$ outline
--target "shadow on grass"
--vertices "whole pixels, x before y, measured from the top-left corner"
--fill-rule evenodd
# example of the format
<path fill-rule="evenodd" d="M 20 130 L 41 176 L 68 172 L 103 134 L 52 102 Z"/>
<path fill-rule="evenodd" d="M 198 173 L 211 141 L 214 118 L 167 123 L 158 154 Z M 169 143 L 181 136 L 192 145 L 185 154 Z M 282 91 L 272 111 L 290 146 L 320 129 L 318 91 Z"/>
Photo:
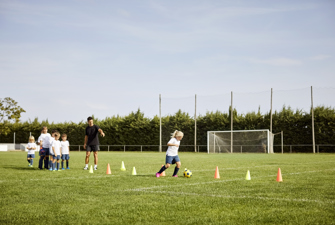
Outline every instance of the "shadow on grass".
<path fill-rule="evenodd" d="M 40 169 L 36 166 L 37 167 L 30 167 L 26 166 L 28 167 L 20 166 L 4 166 L 1 168 L 7 169 L 22 170 L 38 170 Z"/>

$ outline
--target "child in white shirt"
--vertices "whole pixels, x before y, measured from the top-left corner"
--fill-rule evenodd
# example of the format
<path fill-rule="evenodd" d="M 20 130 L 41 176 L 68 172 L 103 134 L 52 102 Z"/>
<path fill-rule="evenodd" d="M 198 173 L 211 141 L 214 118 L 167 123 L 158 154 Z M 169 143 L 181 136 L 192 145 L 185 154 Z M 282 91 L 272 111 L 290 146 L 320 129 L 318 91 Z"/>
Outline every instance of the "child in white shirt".
<path fill-rule="evenodd" d="M 35 141 L 35 138 L 32 136 L 30 136 L 29 139 L 29 143 L 27 145 L 26 149 L 28 150 L 27 157 L 28 165 L 29 167 L 33 167 L 33 160 L 35 157 L 35 151 L 37 148 Z"/>
<path fill-rule="evenodd" d="M 52 159 L 53 157 L 53 161 L 52 165 L 53 171 L 60 171 L 59 168 L 59 161 L 61 157 L 61 145 L 59 140 L 60 136 L 59 132 L 55 132 L 57 133 L 54 133 L 54 139 L 52 143 L 52 148 L 53 154 Z M 56 166 L 56 159 L 57 161 L 57 169 Z"/>
<path fill-rule="evenodd" d="M 64 160 L 66 160 L 66 169 L 67 169 L 71 169 L 69 167 L 69 160 L 70 156 L 69 143 L 67 140 L 67 136 L 66 134 L 62 134 L 62 141 L 60 142 L 61 144 L 61 151 L 62 157 L 61 155 L 62 163 L 61 161 L 62 170 L 64 170 L 65 169 L 64 166 Z"/>

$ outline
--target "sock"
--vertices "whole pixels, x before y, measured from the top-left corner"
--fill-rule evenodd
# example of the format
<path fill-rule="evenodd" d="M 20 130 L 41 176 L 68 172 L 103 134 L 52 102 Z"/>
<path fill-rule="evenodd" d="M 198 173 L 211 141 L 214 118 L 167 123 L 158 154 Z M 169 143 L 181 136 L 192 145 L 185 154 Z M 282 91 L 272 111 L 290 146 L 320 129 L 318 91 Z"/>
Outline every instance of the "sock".
<path fill-rule="evenodd" d="M 33 165 L 33 159 L 31 159 L 30 162 L 31 165 Z"/>
<path fill-rule="evenodd" d="M 69 162 L 67 160 L 66 162 L 66 166 L 68 169 L 69 165 Z"/>
<path fill-rule="evenodd" d="M 167 169 L 165 166 L 164 164 L 163 168 L 162 166 L 158 173 L 161 173 Z"/>
<path fill-rule="evenodd" d="M 57 164 L 57 170 L 59 170 L 59 161 Z"/>
<path fill-rule="evenodd" d="M 173 176 L 177 175 L 177 174 L 179 170 L 179 168 L 175 167 L 174 173 Z"/>
<path fill-rule="evenodd" d="M 53 168 L 52 165 L 52 161 L 50 161 L 52 160 L 48 161 L 48 166 L 49 168 Z"/>
<path fill-rule="evenodd" d="M 64 161 L 62 161 L 61 164 L 62 168 L 64 168 L 64 167 L 63 164 L 64 166 Z"/>
<path fill-rule="evenodd" d="M 94 168 L 97 168 L 97 165 L 95 163 Z"/>
<path fill-rule="evenodd" d="M 30 160 L 28 158 L 27 160 L 30 165 Z"/>
<path fill-rule="evenodd" d="M 53 161 L 52 166 L 53 170 L 57 169 L 56 168 L 56 163 L 54 162 Z"/>
<path fill-rule="evenodd" d="M 85 164 L 85 167 L 88 167 L 88 164 Z"/>

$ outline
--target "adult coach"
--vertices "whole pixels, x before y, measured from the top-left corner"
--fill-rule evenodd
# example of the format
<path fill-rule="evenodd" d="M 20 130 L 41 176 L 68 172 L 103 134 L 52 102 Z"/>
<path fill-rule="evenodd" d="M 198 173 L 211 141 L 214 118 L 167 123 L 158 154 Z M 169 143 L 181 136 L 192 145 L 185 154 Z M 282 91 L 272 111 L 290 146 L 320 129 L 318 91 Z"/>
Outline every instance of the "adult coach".
<path fill-rule="evenodd" d="M 103 131 L 99 128 L 99 126 L 93 124 L 93 120 L 92 116 L 87 118 L 88 126 L 86 127 L 85 134 L 84 149 L 86 149 L 86 154 L 84 171 L 88 169 L 89 158 L 92 151 L 93 151 L 94 155 L 94 170 L 97 170 L 98 158 L 99 144 L 99 140 L 98 136 L 99 132 L 102 137 L 106 136 L 105 135 Z"/>

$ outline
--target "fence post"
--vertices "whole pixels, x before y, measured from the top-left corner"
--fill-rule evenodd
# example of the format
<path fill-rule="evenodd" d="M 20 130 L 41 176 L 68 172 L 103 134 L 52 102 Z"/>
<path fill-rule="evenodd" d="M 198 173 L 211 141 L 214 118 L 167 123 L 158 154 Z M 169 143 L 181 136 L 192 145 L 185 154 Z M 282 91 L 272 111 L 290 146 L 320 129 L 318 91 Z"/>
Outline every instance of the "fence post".
<path fill-rule="evenodd" d="M 290 145 L 290 153 L 292 153 L 292 145 Z"/>
<path fill-rule="evenodd" d="M 80 151 L 80 144 L 79 146 L 79 153 Z"/>
<path fill-rule="evenodd" d="M 319 145 L 317 145 L 317 153 L 319 153 Z"/>
<path fill-rule="evenodd" d="M 126 149 L 126 148 L 125 144 L 124 147 L 124 153 Z"/>
<path fill-rule="evenodd" d="M 109 144 L 108 146 L 108 153 L 109 151 Z"/>
<path fill-rule="evenodd" d="M 242 144 L 241 146 L 241 154 L 242 152 Z"/>
<path fill-rule="evenodd" d="M 142 144 L 141 146 L 141 153 L 142 151 Z"/>

